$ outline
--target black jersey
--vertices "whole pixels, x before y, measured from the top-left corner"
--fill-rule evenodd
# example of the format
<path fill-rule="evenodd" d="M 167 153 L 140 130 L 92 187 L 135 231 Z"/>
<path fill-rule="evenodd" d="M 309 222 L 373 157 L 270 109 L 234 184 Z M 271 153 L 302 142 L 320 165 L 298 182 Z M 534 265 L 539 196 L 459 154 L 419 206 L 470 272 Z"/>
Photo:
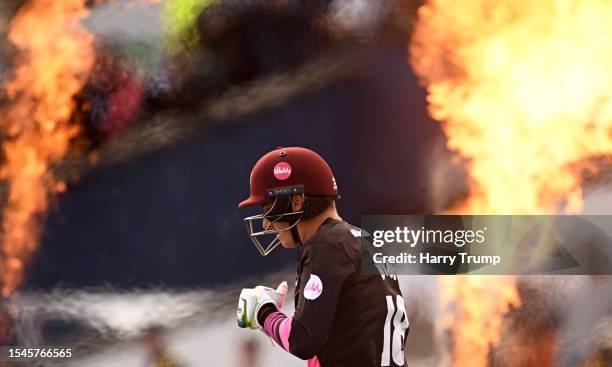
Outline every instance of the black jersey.
<path fill-rule="evenodd" d="M 408 328 L 408 322 L 404 303 L 396 276 L 366 274 L 362 273 L 361 230 L 343 221 L 328 219 L 323 223 L 318 232 L 306 241 L 301 248 L 296 282 L 295 299 L 296 310 L 292 318 L 277 311 L 265 316 L 264 330 L 289 352 L 300 358 L 309 360 L 308 366 L 339 367 L 357 367 L 404 366 L 404 343 Z"/>

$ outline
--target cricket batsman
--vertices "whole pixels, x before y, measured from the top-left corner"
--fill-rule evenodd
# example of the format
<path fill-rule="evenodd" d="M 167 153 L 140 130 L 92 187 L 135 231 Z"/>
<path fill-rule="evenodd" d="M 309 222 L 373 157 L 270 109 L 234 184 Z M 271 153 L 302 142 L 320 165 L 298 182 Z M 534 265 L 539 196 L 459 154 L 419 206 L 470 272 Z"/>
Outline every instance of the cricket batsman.
<path fill-rule="evenodd" d="M 373 275 L 361 273 L 361 230 L 342 220 L 336 209 L 335 202 L 339 197 L 338 187 L 329 165 L 314 151 L 298 147 L 276 149 L 264 155 L 253 167 L 250 179 L 250 196 L 239 204 L 240 208 L 255 205 L 262 206 L 263 214 L 244 218 L 249 237 L 264 257 L 280 244 L 286 248 L 298 248 L 299 258 L 294 296 L 296 308 L 292 317 L 281 312 L 288 289 L 287 283 L 283 282 L 275 289 L 262 286 L 242 290 L 237 308 L 237 320 L 240 327 L 261 330 L 285 350 L 301 359 L 308 360 L 307 367 L 354 367 L 405 366 L 404 346 L 409 324 L 396 274 Z M 263 239 L 267 236 L 273 237 L 267 244 Z"/>

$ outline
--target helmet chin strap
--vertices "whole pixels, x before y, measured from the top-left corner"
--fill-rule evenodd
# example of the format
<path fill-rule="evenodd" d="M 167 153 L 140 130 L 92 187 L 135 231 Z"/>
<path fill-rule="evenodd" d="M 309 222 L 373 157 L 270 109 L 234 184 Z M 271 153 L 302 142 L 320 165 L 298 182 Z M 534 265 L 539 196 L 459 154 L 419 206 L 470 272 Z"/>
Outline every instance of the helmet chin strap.
<path fill-rule="evenodd" d="M 294 242 L 295 240 L 296 245 L 302 245 L 302 243 L 297 226 L 296 224 L 295 226 L 291 227 L 291 232 Z"/>
<path fill-rule="evenodd" d="M 299 216 L 301 217 L 292 220 L 288 222 L 290 226 L 290 231 L 293 239 L 297 246 L 298 245 L 302 245 L 302 241 L 297 227 L 298 227 L 298 222 L 302 219 L 303 215 Z M 289 196 L 288 211 L 292 210 L 291 196 Z M 302 193 L 302 198 L 304 198 L 304 196 Z"/>
<path fill-rule="evenodd" d="M 298 223 L 303 217 L 303 215 L 299 216 L 301 217 L 292 220 L 288 222 L 290 226 L 290 231 L 293 239 L 297 246 L 298 245 L 302 245 L 302 241 L 297 227 L 298 227 Z M 292 210 L 291 206 L 291 202 L 290 200 L 288 207 L 289 206 L 288 210 Z M 304 197 L 303 195 L 302 193 L 302 197 Z"/>

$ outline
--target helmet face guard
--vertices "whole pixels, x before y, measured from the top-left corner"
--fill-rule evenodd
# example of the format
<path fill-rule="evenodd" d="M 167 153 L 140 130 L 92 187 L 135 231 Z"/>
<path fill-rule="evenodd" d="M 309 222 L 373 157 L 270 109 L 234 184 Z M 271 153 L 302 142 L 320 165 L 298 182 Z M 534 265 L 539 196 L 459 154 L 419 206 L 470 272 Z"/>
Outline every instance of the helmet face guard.
<path fill-rule="evenodd" d="M 287 188 L 273 189 L 268 190 L 268 197 L 274 197 L 274 201 L 272 207 L 263 214 L 246 217 L 244 220 L 247 233 L 260 254 L 265 257 L 274 250 L 281 243 L 277 236 L 284 231 L 291 231 L 299 223 L 304 211 L 291 211 L 291 195 L 298 194 L 303 194 L 303 186 L 296 186 Z M 272 228 L 272 224 L 277 222 L 284 223 L 289 223 L 288 227 L 278 231 Z M 274 237 L 265 243 L 264 237 Z M 264 226 L 266 220 L 268 224 Z"/>

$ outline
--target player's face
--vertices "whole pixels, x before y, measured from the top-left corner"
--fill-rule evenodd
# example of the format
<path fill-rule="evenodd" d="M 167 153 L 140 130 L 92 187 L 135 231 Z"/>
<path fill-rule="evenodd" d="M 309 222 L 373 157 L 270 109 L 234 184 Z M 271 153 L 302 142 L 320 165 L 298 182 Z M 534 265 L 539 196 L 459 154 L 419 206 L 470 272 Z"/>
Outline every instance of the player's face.
<path fill-rule="evenodd" d="M 294 248 L 296 245 L 290 230 L 289 229 L 289 223 L 285 222 L 271 222 L 264 218 L 263 221 L 263 229 L 269 228 L 274 230 L 278 232 L 277 237 L 283 247 L 288 248 Z M 267 204 L 263 207 L 264 212 L 268 212 L 272 207 L 273 203 Z"/>

